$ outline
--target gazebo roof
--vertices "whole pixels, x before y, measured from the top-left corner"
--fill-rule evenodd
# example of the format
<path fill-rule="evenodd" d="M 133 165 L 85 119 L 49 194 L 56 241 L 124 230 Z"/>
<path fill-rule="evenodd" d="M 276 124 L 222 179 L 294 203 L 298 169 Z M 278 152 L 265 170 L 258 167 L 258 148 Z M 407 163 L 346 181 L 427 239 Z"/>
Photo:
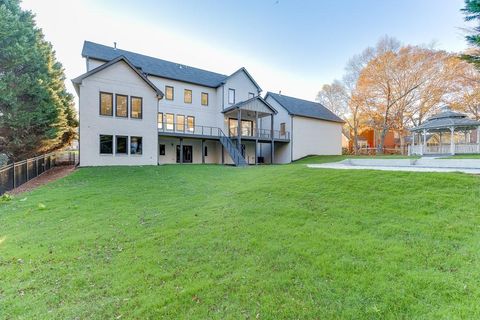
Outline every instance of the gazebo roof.
<path fill-rule="evenodd" d="M 480 126 L 480 121 L 476 121 L 468 118 L 465 114 L 457 112 L 452 111 L 449 106 L 443 106 L 441 112 L 434 115 L 427 119 L 425 122 L 418 126 L 409 130 L 413 132 L 426 130 L 431 131 L 446 131 L 453 127 L 456 129 L 472 129 L 476 128 Z"/>

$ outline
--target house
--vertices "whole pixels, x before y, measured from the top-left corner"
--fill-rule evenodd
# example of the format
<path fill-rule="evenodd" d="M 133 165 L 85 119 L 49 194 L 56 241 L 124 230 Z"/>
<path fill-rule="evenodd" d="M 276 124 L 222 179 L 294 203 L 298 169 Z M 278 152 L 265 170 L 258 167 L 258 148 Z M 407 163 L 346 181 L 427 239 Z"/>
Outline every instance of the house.
<path fill-rule="evenodd" d="M 121 165 L 150 165 L 174 163 L 207 163 L 243 165 L 262 163 L 286 163 L 310 154 L 340 154 L 342 120 L 319 104 L 268 92 L 264 99 L 261 95 L 262 89 L 246 69 L 241 68 L 229 75 L 220 74 L 112 47 L 85 41 L 82 52 L 86 65 L 86 73 L 72 80 L 79 98 L 79 145 L 81 166 Z"/>

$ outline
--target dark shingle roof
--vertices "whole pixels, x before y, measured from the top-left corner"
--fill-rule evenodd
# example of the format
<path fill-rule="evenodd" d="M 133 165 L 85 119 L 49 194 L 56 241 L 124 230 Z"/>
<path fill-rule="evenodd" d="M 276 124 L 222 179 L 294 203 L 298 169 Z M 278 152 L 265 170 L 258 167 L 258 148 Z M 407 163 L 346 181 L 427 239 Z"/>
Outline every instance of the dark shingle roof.
<path fill-rule="evenodd" d="M 270 96 L 278 102 L 282 106 L 287 110 L 289 114 L 293 115 L 306 117 L 329 121 L 343 123 L 344 121 L 329 110 L 321 104 L 314 102 L 300 99 L 279 94 L 268 92 L 266 97 Z"/>
<path fill-rule="evenodd" d="M 82 56 L 104 61 L 106 62 L 114 59 L 120 56 L 124 56 L 136 67 L 141 69 L 141 71 L 147 74 L 201 85 L 215 88 L 221 85 L 228 76 L 168 61 L 151 57 L 144 55 L 107 46 L 95 43 L 85 40 L 82 52 Z"/>
<path fill-rule="evenodd" d="M 142 73 L 124 56 L 120 56 L 107 62 L 96 68 L 91 70 L 84 74 L 76 78 L 72 79 L 73 85 L 78 85 L 82 83 L 82 80 L 100 71 L 105 69 L 114 64 L 120 61 L 125 62 L 131 69 L 137 73 L 139 77 L 147 83 L 156 93 L 162 99 L 164 95 L 162 91 L 158 88 Z"/>

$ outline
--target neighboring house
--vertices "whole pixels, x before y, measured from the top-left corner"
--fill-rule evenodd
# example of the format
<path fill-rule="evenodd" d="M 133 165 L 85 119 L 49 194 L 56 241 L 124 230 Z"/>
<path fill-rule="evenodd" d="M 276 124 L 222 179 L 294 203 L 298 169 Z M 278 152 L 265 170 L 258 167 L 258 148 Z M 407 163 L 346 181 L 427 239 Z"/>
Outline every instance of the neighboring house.
<path fill-rule="evenodd" d="M 240 165 L 255 164 L 259 162 L 286 163 L 310 154 L 341 154 L 341 121 L 320 104 L 269 93 L 264 100 L 260 95 L 262 89 L 244 67 L 228 76 L 86 41 L 81 54 L 86 60 L 87 72 L 72 80 L 79 97 L 79 145 L 81 166 L 114 165 L 150 165 L 172 163 L 220 163 Z"/>
<path fill-rule="evenodd" d="M 380 130 L 376 130 L 373 128 L 365 128 L 360 132 L 359 136 L 359 140 L 363 140 L 366 141 L 366 145 L 363 147 L 375 149 L 380 142 Z M 386 134 L 384 142 L 384 149 L 388 151 L 388 150 L 392 150 L 391 151 L 400 149 L 400 137 L 398 132 L 390 130 Z"/>

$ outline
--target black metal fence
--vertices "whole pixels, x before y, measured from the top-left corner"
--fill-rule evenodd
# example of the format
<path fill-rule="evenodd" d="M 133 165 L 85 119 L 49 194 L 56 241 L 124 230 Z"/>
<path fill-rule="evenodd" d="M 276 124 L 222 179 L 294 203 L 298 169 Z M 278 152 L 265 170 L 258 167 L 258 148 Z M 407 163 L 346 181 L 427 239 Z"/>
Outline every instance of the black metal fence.
<path fill-rule="evenodd" d="M 71 152 L 62 152 L 46 154 L 25 160 L 8 164 L 0 168 L 0 195 L 17 187 L 38 176 L 56 166 L 65 165 L 75 165 L 78 160 L 77 152 Z"/>

